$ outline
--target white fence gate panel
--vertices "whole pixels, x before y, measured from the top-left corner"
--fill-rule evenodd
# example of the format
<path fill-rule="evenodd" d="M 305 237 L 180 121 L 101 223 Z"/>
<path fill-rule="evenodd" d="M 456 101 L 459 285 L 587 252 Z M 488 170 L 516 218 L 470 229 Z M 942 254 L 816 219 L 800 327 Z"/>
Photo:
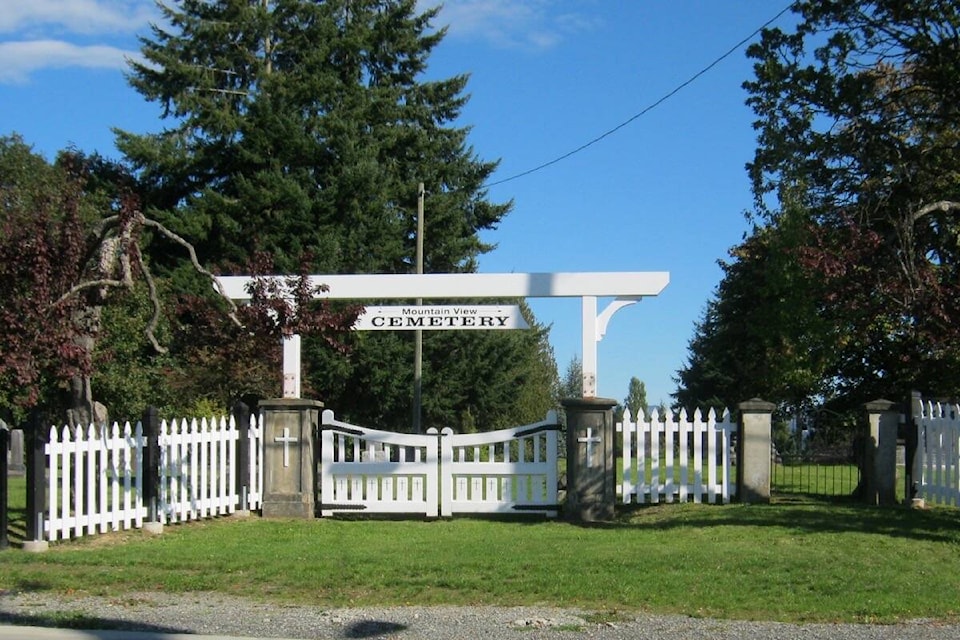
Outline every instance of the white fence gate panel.
<path fill-rule="evenodd" d="M 919 496 L 932 503 L 960 506 L 960 405 L 923 402 L 922 413 L 918 421 L 918 446 L 914 463 L 914 477 L 917 481 L 917 488 Z"/>
<path fill-rule="evenodd" d="M 448 428 L 442 431 L 440 441 L 441 515 L 449 516 L 459 513 L 540 513 L 555 517 L 558 512 L 557 482 L 558 432 L 560 428 L 555 412 L 550 411 L 544 421 L 520 427 L 473 434 L 455 434 Z"/>
<path fill-rule="evenodd" d="M 705 419 L 698 408 L 690 419 L 684 409 L 676 419 L 669 412 L 662 421 L 655 409 L 647 421 L 642 413 L 633 422 L 629 410 L 624 412 L 623 420 L 615 426 L 623 438 L 622 481 L 617 487 L 623 502 L 651 503 L 681 501 L 728 503 L 735 492 L 735 484 L 732 478 L 730 453 L 733 434 L 737 432 L 738 426 L 731 419 L 729 411 L 725 411 L 719 421 L 711 408 Z"/>
<path fill-rule="evenodd" d="M 421 513 L 428 517 L 438 516 L 439 478 L 439 444 L 437 435 L 403 434 L 366 428 L 336 420 L 332 411 L 326 410 L 321 414 L 321 516 L 328 516 L 339 512 L 362 511 L 366 513 Z"/>

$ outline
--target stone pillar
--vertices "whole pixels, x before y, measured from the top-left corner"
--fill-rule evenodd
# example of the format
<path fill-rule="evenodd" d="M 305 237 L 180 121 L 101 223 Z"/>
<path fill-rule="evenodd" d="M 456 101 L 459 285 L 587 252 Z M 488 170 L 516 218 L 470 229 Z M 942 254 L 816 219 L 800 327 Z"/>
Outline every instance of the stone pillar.
<path fill-rule="evenodd" d="M 863 485 L 865 503 L 873 505 L 892 505 L 896 503 L 896 463 L 897 437 L 900 418 L 900 409 L 895 402 L 884 400 L 877 400 L 865 404 L 868 420 L 864 441 L 863 462 Z"/>
<path fill-rule="evenodd" d="M 561 400 L 566 416 L 567 470 L 567 499 L 565 511 L 568 518 L 582 522 L 614 520 L 616 503 L 615 432 L 613 409 L 617 404 L 615 400 L 600 398 L 572 398 Z"/>
<path fill-rule="evenodd" d="M 739 501 L 746 503 L 769 503 L 771 495 L 771 460 L 772 414 L 776 406 L 772 403 L 756 398 L 739 404 L 740 418 L 740 428 L 738 436 L 737 457 L 737 480 Z"/>
<path fill-rule="evenodd" d="M 317 401 L 295 398 L 263 400 L 260 404 L 264 418 L 264 480 L 262 510 L 263 517 L 315 518 L 317 458 L 315 454 L 315 444 L 320 422 L 320 412 L 324 405 Z"/>

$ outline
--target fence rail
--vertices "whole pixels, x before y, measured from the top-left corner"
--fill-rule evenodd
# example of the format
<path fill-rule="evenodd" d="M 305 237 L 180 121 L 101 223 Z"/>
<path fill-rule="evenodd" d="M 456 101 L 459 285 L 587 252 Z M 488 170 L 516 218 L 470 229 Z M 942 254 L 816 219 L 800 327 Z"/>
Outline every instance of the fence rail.
<path fill-rule="evenodd" d="M 622 481 L 617 487 L 623 502 L 651 503 L 681 501 L 728 503 L 736 492 L 735 484 L 732 478 L 731 445 L 738 426 L 731 418 L 729 411 L 724 411 L 719 419 L 712 408 L 705 416 L 698 408 L 691 416 L 683 409 L 676 418 L 670 412 L 662 419 L 655 409 L 647 420 L 642 411 L 633 421 L 629 410 L 625 411 L 622 422 L 616 424 L 616 429 L 623 434 Z"/>

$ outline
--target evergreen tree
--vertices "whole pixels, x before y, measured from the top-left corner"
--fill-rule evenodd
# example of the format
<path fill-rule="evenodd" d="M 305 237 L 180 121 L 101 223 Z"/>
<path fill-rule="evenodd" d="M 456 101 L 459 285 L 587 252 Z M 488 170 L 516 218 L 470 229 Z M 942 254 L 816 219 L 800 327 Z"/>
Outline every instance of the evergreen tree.
<path fill-rule="evenodd" d="M 755 61 L 755 79 L 745 84 L 757 117 L 758 149 L 748 168 L 753 183 L 758 221 L 779 226 L 785 211 L 791 215 L 794 203 L 803 206 L 809 238 L 799 249 L 803 265 L 820 290 L 816 312 L 836 329 L 824 375 L 851 406 L 879 397 L 900 397 L 912 386 L 940 396 L 960 393 L 960 253 L 957 238 L 960 231 L 960 155 L 956 154 L 960 121 L 960 11 L 956 3 L 934 0 L 923 2 L 838 0 L 830 2 L 797 1 L 798 27 L 791 33 L 769 28 L 748 52 Z"/>
<path fill-rule="evenodd" d="M 644 382 L 635 377 L 631 377 L 629 382 L 627 395 L 624 399 L 623 404 L 625 408 L 630 410 L 632 416 L 636 418 L 642 411 L 645 415 L 648 411 L 647 396 Z"/>
<path fill-rule="evenodd" d="M 492 248 L 480 240 L 479 231 L 494 228 L 512 205 L 489 203 L 483 186 L 497 164 L 479 160 L 467 143 L 468 128 L 453 126 L 465 103 L 466 74 L 435 81 L 423 81 L 429 55 L 444 36 L 444 30 L 430 31 L 438 9 L 418 12 L 415 0 L 185 0 L 163 9 L 166 22 L 141 41 L 145 62 L 134 65 L 130 82 L 146 98 L 162 105 L 170 127 L 148 136 L 118 132 L 118 146 L 137 170 L 153 214 L 190 240 L 225 273 L 241 271 L 254 247 L 271 254 L 279 272 L 290 272 L 307 258 L 314 273 L 410 273 L 415 265 L 417 184 L 426 185 L 424 272 L 473 272 L 477 257 Z M 352 334 L 345 358 L 308 337 L 304 343 L 305 391 L 325 401 L 347 419 L 394 428 L 410 425 L 413 364 L 412 333 Z M 450 421 L 469 413 L 473 420 L 498 422 L 504 411 L 502 403 L 494 410 L 491 389 L 506 388 L 512 371 L 475 366 L 479 360 L 538 363 L 542 345 L 500 332 L 429 336 L 424 342 L 424 389 L 440 389 L 440 396 L 426 395 L 428 417 Z M 445 396 L 464 369 L 489 372 L 489 378 L 462 382 L 477 387 L 455 399 Z M 469 366 L 449 356 L 469 352 Z M 159 262 L 164 247 L 159 243 L 154 247 Z"/>

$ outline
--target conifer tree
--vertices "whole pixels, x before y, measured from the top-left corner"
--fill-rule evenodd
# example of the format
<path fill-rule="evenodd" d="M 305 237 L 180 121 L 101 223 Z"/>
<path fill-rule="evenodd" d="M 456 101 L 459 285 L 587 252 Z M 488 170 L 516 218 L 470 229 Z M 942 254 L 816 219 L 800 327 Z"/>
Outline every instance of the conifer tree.
<path fill-rule="evenodd" d="M 466 101 L 466 74 L 440 80 L 424 80 L 428 58 L 445 34 L 431 27 L 439 9 L 418 12 L 416 0 L 184 0 L 163 7 L 165 22 L 142 40 L 144 62 L 134 64 L 130 82 L 145 98 L 161 105 L 168 127 L 147 136 L 118 131 L 118 146 L 140 176 L 152 214 L 189 240 L 224 273 L 240 272 L 253 248 L 270 253 L 279 271 L 289 272 L 309 258 L 314 273 L 411 273 L 415 266 L 417 184 L 426 185 L 424 272 L 467 272 L 475 270 L 477 257 L 490 249 L 478 232 L 494 228 L 512 205 L 488 202 L 484 185 L 497 164 L 478 159 L 467 142 L 468 128 L 454 125 Z M 378 420 L 385 427 L 410 423 L 412 336 L 381 332 L 353 336 L 348 357 L 333 354 L 321 344 L 305 343 L 306 389 L 353 420 Z M 483 351 L 493 354 L 492 344 L 510 343 L 510 337 L 449 335 L 425 341 L 424 384 L 451 376 L 458 366 L 447 354 L 481 343 Z M 529 363 L 540 355 L 521 341 L 509 363 Z M 474 416 L 490 412 L 449 402 L 437 415 L 453 415 L 470 409 Z"/>

